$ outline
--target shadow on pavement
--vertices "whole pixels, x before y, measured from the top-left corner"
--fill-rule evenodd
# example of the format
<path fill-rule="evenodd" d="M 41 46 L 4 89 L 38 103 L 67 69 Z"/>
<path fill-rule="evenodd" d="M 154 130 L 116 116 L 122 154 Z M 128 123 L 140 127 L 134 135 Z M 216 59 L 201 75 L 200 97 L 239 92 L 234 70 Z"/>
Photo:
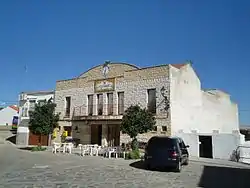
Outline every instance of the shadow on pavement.
<path fill-rule="evenodd" d="M 221 188 L 225 187 L 230 188 L 250 188 L 250 183 L 249 179 L 250 175 L 250 169 L 235 168 L 225 167 L 208 166 L 204 166 L 203 172 L 199 182 L 198 185 L 199 187 L 208 188 Z"/>
<path fill-rule="evenodd" d="M 7 138 L 6 137 L 6 141 L 8 141 L 14 144 L 16 144 L 16 135 L 12 135 L 14 136 L 11 136 Z"/>
<path fill-rule="evenodd" d="M 20 147 L 22 148 L 17 148 L 21 150 L 32 151 L 32 148 L 34 147 Z"/>
<path fill-rule="evenodd" d="M 134 168 L 145 170 L 149 170 L 147 169 L 146 168 L 143 161 L 141 160 L 139 161 L 134 162 L 129 165 L 130 166 Z M 150 169 L 150 171 L 166 172 L 171 172 L 174 171 L 169 168 L 158 169 L 160 168 L 156 169 Z"/>
<path fill-rule="evenodd" d="M 12 129 L 9 131 L 13 134 L 17 134 L 17 129 Z"/>
<path fill-rule="evenodd" d="M 144 161 L 139 160 L 141 161 L 136 161 L 130 164 L 129 166 L 133 167 L 134 168 L 146 170 L 145 166 L 143 162 Z"/>

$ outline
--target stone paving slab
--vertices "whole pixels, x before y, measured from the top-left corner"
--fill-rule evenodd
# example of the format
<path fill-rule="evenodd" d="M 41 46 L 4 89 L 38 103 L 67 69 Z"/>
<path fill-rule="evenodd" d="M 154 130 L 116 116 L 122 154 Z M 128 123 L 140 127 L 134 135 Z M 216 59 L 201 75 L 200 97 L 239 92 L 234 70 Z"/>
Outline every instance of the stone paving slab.
<path fill-rule="evenodd" d="M 222 161 L 207 161 L 207 163 L 191 161 L 188 166 L 184 166 L 181 173 L 176 173 L 169 171 L 150 171 L 143 169 L 143 164 L 139 161 L 133 161 L 121 159 L 109 159 L 100 157 L 90 156 L 81 157 L 76 155 L 64 154 L 53 154 L 50 152 L 36 152 L 24 151 L 10 145 L 0 145 L 0 188 L 16 188 L 32 187 L 57 188 L 81 187 L 110 188 L 159 188 L 187 188 L 204 187 L 208 188 L 213 187 L 244 187 L 249 188 L 250 184 L 244 183 L 244 179 L 250 178 L 249 166 L 239 166 L 234 163 L 226 162 L 227 167 L 223 167 Z"/>

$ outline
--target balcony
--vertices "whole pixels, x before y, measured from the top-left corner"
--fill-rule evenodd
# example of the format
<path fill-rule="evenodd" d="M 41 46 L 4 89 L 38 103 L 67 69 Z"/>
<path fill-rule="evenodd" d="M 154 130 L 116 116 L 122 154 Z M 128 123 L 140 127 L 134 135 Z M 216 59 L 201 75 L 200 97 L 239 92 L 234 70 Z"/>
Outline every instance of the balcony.
<path fill-rule="evenodd" d="M 152 114 L 156 114 L 156 104 L 148 104 L 147 107 L 148 111 L 152 113 Z"/>
<path fill-rule="evenodd" d="M 74 108 L 73 115 L 72 119 L 76 120 L 93 119 L 93 120 L 100 119 L 122 119 L 122 115 L 124 111 L 124 107 L 113 104 L 100 104 L 98 105 L 85 105 L 79 106 Z"/>
<path fill-rule="evenodd" d="M 70 116 L 70 109 L 68 107 L 65 112 L 64 118 L 69 118 Z"/>

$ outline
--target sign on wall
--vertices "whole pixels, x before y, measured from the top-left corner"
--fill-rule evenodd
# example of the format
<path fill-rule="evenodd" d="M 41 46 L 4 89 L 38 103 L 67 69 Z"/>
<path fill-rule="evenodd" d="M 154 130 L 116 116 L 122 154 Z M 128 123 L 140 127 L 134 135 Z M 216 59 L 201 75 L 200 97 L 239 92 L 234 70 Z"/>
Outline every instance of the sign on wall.
<path fill-rule="evenodd" d="M 105 92 L 114 91 L 115 89 L 115 78 L 109 78 L 111 79 L 97 80 L 96 80 L 94 84 L 94 88 L 95 92 Z"/>

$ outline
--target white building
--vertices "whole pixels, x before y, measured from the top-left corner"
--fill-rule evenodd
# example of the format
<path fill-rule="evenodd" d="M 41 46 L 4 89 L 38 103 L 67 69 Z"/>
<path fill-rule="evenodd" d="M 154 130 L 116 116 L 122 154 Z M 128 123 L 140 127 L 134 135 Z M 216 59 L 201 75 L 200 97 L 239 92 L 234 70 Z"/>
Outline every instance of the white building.
<path fill-rule="evenodd" d="M 14 116 L 18 116 L 18 111 L 19 111 L 17 106 L 15 105 L 11 105 L 13 106 L 8 106 L 4 108 L 1 110 L 0 111 L 0 126 L 11 126 L 12 124 L 13 118 Z"/>
<path fill-rule="evenodd" d="M 119 145 L 130 141 L 130 138 L 120 132 L 120 125 L 124 110 L 131 105 L 139 104 L 142 108 L 146 107 L 156 116 L 156 125 L 153 131 L 139 136 L 138 139 L 142 141 L 146 141 L 151 137 L 155 135 L 181 136 L 190 147 L 189 151 L 192 156 L 208 157 L 229 159 L 230 156 L 239 143 L 241 138 L 239 131 L 238 105 L 231 101 L 229 94 L 216 89 L 206 90 L 202 89 L 200 81 L 190 63 L 180 64 L 173 64 L 140 68 L 136 66 L 125 63 L 110 63 L 110 64 L 100 65 L 92 68 L 75 78 L 67 80 L 57 81 L 55 95 L 56 111 L 61 113 L 60 121 L 61 131 L 64 129 L 70 131 L 70 135 L 79 139 L 81 143 L 85 144 L 89 143 L 103 145 Z"/>
<path fill-rule="evenodd" d="M 20 122 L 19 126 L 28 127 L 29 117 L 29 112 L 34 110 L 35 106 L 35 104 L 44 102 L 45 100 L 54 99 L 54 91 L 35 91 L 31 92 L 23 92 L 19 94 L 19 109 L 20 111 L 19 116 Z"/>

